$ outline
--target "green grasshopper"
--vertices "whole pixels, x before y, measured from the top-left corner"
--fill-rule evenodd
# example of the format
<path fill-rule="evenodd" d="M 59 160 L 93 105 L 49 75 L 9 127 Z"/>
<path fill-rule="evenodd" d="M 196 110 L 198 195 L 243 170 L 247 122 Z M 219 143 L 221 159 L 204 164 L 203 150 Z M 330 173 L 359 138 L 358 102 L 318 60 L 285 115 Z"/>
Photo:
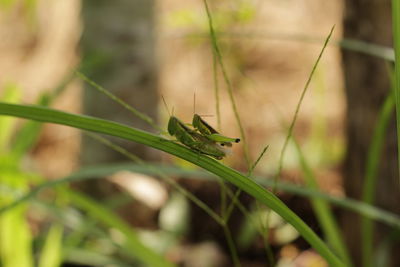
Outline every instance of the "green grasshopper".
<path fill-rule="evenodd" d="M 168 123 L 168 133 L 172 136 L 176 136 L 177 140 L 186 146 L 203 154 L 211 156 L 219 160 L 220 160 L 227 155 L 223 147 L 222 143 L 220 144 L 203 135 L 188 127 L 182 122 L 174 116 L 171 116 Z"/>
<path fill-rule="evenodd" d="M 204 136 L 211 141 L 219 143 L 222 146 L 232 147 L 232 142 L 239 143 L 241 139 L 237 138 L 232 138 L 224 136 L 220 134 L 211 126 L 201 118 L 199 114 L 194 114 L 192 122 L 193 127 L 198 131 Z"/>

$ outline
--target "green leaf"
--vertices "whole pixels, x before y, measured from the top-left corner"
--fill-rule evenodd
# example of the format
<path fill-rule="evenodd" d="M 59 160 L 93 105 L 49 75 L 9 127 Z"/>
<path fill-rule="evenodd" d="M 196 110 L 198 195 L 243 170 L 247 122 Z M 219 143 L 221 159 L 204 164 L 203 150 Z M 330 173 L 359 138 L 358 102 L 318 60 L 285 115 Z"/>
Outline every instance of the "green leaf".
<path fill-rule="evenodd" d="M 55 267 L 60 266 L 62 259 L 61 250 L 62 252 L 62 242 L 63 230 L 63 226 L 59 224 L 56 224 L 51 227 L 47 236 L 45 242 L 40 258 L 39 263 L 39 267 Z"/>

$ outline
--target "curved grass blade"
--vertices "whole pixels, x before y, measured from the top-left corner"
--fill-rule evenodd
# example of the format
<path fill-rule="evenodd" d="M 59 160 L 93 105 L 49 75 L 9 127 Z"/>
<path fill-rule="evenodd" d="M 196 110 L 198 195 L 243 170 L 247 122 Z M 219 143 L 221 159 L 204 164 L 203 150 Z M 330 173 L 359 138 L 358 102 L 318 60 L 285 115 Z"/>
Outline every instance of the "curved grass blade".
<path fill-rule="evenodd" d="M 4 212 L 35 197 L 43 189 L 55 187 L 59 185 L 85 180 L 94 179 L 110 175 L 123 170 L 142 173 L 149 175 L 159 175 L 160 172 L 167 175 L 177 175 L 193 179 L 215 179 L 215 176 L 204 171 L 196 170 L 181 169 L 180 167 L 151 164 L 142 165 L 142 164 L 123 163 L 121 164 L 115 164 L 86 167 L 65 177 L 45 182 L 35 187 L 28 193 L 8 204 L 4 206 L 0 207 L 0 215 Z M 282 191 L 309 198 L 321 199 L 335 205 L 357 213 L 373 220 L 381 222 L 391 227 L 400 229 L 400 216 L 359 201 L 343 197 L 332 196 L 328 194 L 308 188 L 285 182 L 278 182 L 277 189 Z M 264 177 L 253 177 L 251 178 L 266 186 L 272 187 L 273 181 Z"/>
<path fill-rule="evenodd" d="M 41 107 L 0 103 L 0 114 L 14 116 L 38 121 L 54 123 L 66 125 L 81 129 L 110 135 L 143 144 L 179 157 L 199 166 L 235 185 L 269 207 L 277 213 L 285 220 L 297 229 L 297 230 L 327 261 L 331 266 L 345 266 L 343 263 L 311 229 L 307 224 L 306 224 L 277 197 L 240 173 L 208 157 L 199 154 L 183 146 L 155 135 L 133 128 L 114 122 L 88 116 L 78 115 Z"/>

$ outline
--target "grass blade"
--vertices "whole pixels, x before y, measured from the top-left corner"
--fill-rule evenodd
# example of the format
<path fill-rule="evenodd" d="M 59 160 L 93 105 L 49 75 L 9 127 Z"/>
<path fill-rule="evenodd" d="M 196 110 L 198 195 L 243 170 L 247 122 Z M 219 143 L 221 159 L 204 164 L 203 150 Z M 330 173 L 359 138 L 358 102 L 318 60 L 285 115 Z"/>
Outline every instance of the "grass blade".
<path fill-rule="evenodd" d="M 316 60 L 310 73 L 306 83 L 303 89 L 299 100 L 292 120 L 289 127 L 287 136 L 286 136 L 279 158 L 278 169 L 276 177 L 274 179 L 276 183 L 281 174 L 283 167 L 283 162 L 287 147 L 289 141 L 293 133 L 294 126 L 297 120 L 298 115 L 306 93 L 316 69 L 328 44 L 330 40 L 334 30 L 335 26 L 333 26 L 330 32 L 325 40 L 325 42 L 318 56 L 317 60 Z"/>
<path fill-rule="evenodd" d="M 13 129 L 14 125 L 15 127 L 16 121 L 11 118 L 7 118 L 3 117 L 4 118 L 0 118 L 0 149 L 4 150 L 8 149 L 8 148 L 13 131 Z M 5 102 L 12 103 L 18 103 L 21 101 L 19 101 L 21 97 L 21 93 L 19 89 L 16 85 L 9 85 L 4 88 L 3 96 L 1 94 L 0 99 Z"/>
<path fill-rule="evenodd" d="M 244 149 L 245 159 L 249 169 L 251 165 L 247 141 L 245 133 L 238 111 L 234 96 L 233 95 L 233 87 L 231 82 L 228 76 L 220 48 L 218 43 L 217 34 L 214 28 L 213 19 L 208 5 L 207 0 L 203 0 L 203 2 L 207 16 L 209 28 L 209 33 L 213 50 L 213 56 L 215 56 L 218 64 L 219 64 L 227 89 L 229 97 L 235 117 L 237 123 L 239 128 L 243 144 Z"/>
<path fill-rule="evenodd" d="M 395 57 L 395 96 L 396 110 L 396 114 L 397 122 L 396 120 L 397 130 L 397 135 L 398 155 L 400 155 L 400 68 L 399 64 L 400 60 L 400 0 L 392 0 L 393 34 L 394 45 Z M 400 156 L 398 156 L 399 173 L 400 175 Z"/>
<path fill-rule="evenodd" d="M 62 243 L 63 229 L 63 225 L 56 224 L 51 227 L 47 236 L 45 242 L 40 258 L 38 267 L 51 267 L 60 266 L 62 259 L 61 250 L 62 252 Z"/>
<path fill-rule="evenodd" d="M 381 157 L 381 153 L 385 140 L 385 135 L 395 104 L 393 95 L 391 92 L 385 101 L 378 117 L 377 124 L 374 130 L 371 144 L 368 153 L 365 177 L 365 181 L 363 185 L 363 194 L 362 199 L 365 203 L 373 205 L 374 200 L 376 183 L 379 164 Z M 363 266 L 372 266 L 373 262 L 371 260 L 373 253 L 373 248 L 374 244 L 373 239 L 373 221 L 364 217 L 361 222 L 362 240 L 362 244 Z"/>
<path fill-rule="evenodd" d="M 116 164 L 96 166 L 87 167 L 80 170 L 65 177 L 41 183 L 29 191 L 29 193 L 25 194 L 6 205 L 0 207 L 0 215 L 4 212 L 35 197 L 41 190 L 54 187 L 63 184 L 92 179 L 99 179 L 99 177 L 103 177 L 111 175 L 119 171 L 125 170 L 150 175 L 157 175 L 161 172 L 166 175 L 174 175 L 183 176 L 192 179 L 215 179 L 215 176 L 200 170 L 194 170 L 182 169 L 178 167 L 149 164 L 144 165 L 140 164 Z M 356 200 L 343 197 L 337 197 L 318 191 L 301 186 L 285 182 L 279 182 L 276 189 L 308 198 L 312 198 L 321 199 L 339 207 L 355 212 L 370 219 L 381 222 L 393 228 L 400 229 L 400 216 Z M 251 177 L 265 186 L 272 187 L 273 181 L 269 180 L 264 177 Z"/>
<path fill-rule="evenodd" d="M 166 152 L 179 157 L 199 166 L 235 185 L 269 207 L 277 213 L 285 220 L 297 229 L 300 234 L 314 247 L 327 262 L 333 266 L 344 266 L 343 262 L 337 258 L 322 240 L 293 212 L 277 197 L 240 173 L 208 157 L 199 154 L 183 146 L 155 135 L 114 122 L 82 115 L 78 115 L 41 107 L 0 103 L 0 114 L 15 116 L 28 119 L 60 124 L 82 129 L 110 135 L 143 144 Z"/>
<path fill-rule="evenodd" d="M 345 261 L 348 266 L 352 266 L 349 253 L 343 239 L 337 223 L 332 212 L 328 202 L 322 199 L 310 198 L 311 203 L 314 211 L 324 233 L 329 243 L 337 253 Z M 300 164 L 304 175 L 304 178 L 308 188 L 311 188 L 315 190 L 319 190 L 317 182 L 313 172 L 301 150 L 301 149 L 297 141 L 293 138 L 295 146 L 299 159 Z"/>

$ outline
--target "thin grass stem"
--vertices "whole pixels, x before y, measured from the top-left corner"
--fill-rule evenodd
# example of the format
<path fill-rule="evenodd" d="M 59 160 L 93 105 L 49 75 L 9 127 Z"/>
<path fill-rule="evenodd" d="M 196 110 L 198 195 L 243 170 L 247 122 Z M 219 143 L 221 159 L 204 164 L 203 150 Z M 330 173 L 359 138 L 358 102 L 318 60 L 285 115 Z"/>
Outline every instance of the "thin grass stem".
<path fill-rule="evenodd" d="M 372 142 L 369 148 L 367 159 L 362 199 L 365 203 L 372 204 L 374 201 L 375 189 L 379 164 L 381 157 L 382 148 L 385 141 L 385 134 L 395 106 L 393 92 L 392 90 L 387 97 L 378 116 L 378 120 L 373 133 Z M 374 223 L 370 218 L 363 217 L 361 223 L 361 233 L 362 241 L 361 239 L 363 260 L 363 266 L 367 267 L 373 265 L 372 259 L 373 253 L 373 235 Z"/>
<path fill-rule="evenodd" d="M 76 71 L 76 73 L 79 77 L 90 85 L 94 88 L 108 97 L 119 104 L 126 109 L 131 112 L 136 116 L 146 122 L 155 129 L 158 130 L 163 133 L 165 132 L 161 127 L 156 124 L 152 118 L 145 114 L 139 111 L 130 105 L 120 98 L 111 93 L 103 87 L 96 83 L 92 80 L 82 73 L 78 71 Z"/>
<path fill-rule="evenodd" d="M 333 26 L 330 31 L 319 54 L 317 59 L 314 64 L 312 69 L 309 75 L 306 83 L 302 91 L 300 98 L 296 107 L 294 115 L 288 130 L 287 136 L 286 137 L 282 148 L 280 153 L 278 167 L 277 175 L 274 177 L 274 181 L 277 182 L 281 174 L 283 167 L 283 162 L 288 143 L 293 133 L 294 126 L 297 120 L 298 115 L 302 104 L 306 93 L 316 69 L 325 50 L 333 33 L 335 26 Z M 273 192 L 275 192 L 275 190 L 273 187 Z"/>
<path fill-rule="evenodd" d="M 155 171 L 155 173 L 161 177 L 169 184 L 194 203 L 201 209 L 205 212 L 219 224 L 224 226 L 224 222 L 221 217 L 210 208 L 206 204 L 177 183 L 159 170 L 157 168 L 149 166 L 151 168 Z M 137 156 L 131 153 L 122 147 L 113 143 L 99 135 L 88 132 L 86 134 L 105 145 L 118 152 L 125 156 L 134 162 L 142 165 L 146 165 L 144 161 Z"/>
<path fill-rule="evenodd" d="M 394 43 L 395 59 L 395 93 L 396 115 L 397 136 L 398 154 L 398 158 L 399 176 L 400 178 L 400 63 L 399 65 L 400 59 L 400 0 L 392 0 L 392 4 L 393 36 Z"/>
<path fill-rule="evenodd" d="M 222 54 L 219 47 L 216 33 L 214 29 L 212 16 L 208 5 L 207 0 L 203 0 L 204 5 L 207 15 L 209 26 L 209 32 L 211 39 L 212 46 L 218 61 L 225 82 L 227 87 L 228 93 L 232 107 L 240 132 L 243 143 L 245 158 L 248 168 L 250 168 L 250 158 L 249 154 L 247 141 L 244 129 L 242 125 L 241 121 L 236 104 L 233 94 L 233 87 L 229 78 L 223 61 Z"/>

